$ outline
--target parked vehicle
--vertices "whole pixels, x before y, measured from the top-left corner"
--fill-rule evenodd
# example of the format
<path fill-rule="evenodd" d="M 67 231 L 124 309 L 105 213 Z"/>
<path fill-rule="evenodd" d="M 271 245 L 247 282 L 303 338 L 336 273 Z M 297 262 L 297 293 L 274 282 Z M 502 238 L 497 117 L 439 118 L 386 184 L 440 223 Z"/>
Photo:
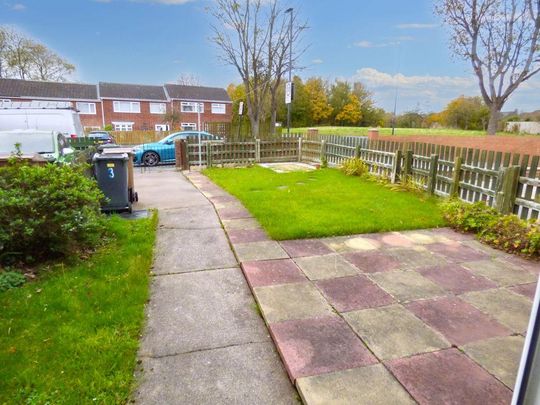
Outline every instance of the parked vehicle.
<path fill-rule="evenodd" d="M 16 144 L 20 145 L 20 151 L 24 154 L 38 154 L 42 156 L 50 162 L 65 163 L 70 162 L 73 156 L 73 149 L 69 147 L 68 141 L 65 135 L 57 131 L 39 131 L 28 129 L 30 130 L 0 131 L 0 154 L 11 154 L 16 152 Z"/>
<path fill-rule="evenodd" d="M 203 141 L 222 141 L 224 138 L 202 131 L 183 131 L 181 132 L 173 133 L 162 139 L 158 142 L 138 145 L 134 146 L 134 161 L 136 164 L 148 166 L 155 166 L 161 163 L 175 163 L 175 141 L 183 139 L 193 139 Z"/>
<path fill-rule="evenodd" d="M 101 145 L 102 144 L 114 144 L 115 142 L 114 138 L 111 136 L 109 132 L 105 131 L 91 131 L 87 136 L 87 138 L 94 140 L 97 144 Z"/>
<path fill-rule="evenodd" d="M 78 112 L 71 107 L 71 103 L 59 103 L 20 102 L 18 103 L 13 103 L 8 107 L 4 107 L 0 108 L 0 131 L 26 130 L 49 131 L 54 131 L 59 132 L 71 138 L 84 137 L 84 132 Z"/>

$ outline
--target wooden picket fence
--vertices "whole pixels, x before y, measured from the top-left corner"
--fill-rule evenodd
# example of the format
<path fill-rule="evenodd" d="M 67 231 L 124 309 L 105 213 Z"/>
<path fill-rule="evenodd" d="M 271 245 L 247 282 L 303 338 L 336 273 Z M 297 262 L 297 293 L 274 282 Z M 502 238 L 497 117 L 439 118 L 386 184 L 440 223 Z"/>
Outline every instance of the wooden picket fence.
<path fill-rule="evenodd" d="M 298 161 L 339 167 L 345 160 L 358 156 L 368 165 L 370 173 L 387 178 L 394 183 L 406 179 L 414 182 L 429 193 L 443 197 L 455 196 L 464 201 L 471 202 L 481 201 L 503 213 L 514 213 L 524 219 L 540 219 L 540 157 L 449 146 L 421 143 L 404 143 L 389 141 L 368 141 L 367 137 L 347 137 L 323 135 L 294 135 L 273 140 L 255 140 L 247 142 L 218 142 L 204 143 L 200 146 L 196 143 L 185 143 L 184 169 L 197 163 L 206 166 L 225 165 L 242 165 L 264 162 Z"/>
<path fill-rule="evenodd" d="M 171 133 L 170 131 L 111 131 L 110 134 L 114 139 L 116 144 L 121 145 L 130 145 L 130 146 L 148 143 L 156 142 L 162 139 Z"/>

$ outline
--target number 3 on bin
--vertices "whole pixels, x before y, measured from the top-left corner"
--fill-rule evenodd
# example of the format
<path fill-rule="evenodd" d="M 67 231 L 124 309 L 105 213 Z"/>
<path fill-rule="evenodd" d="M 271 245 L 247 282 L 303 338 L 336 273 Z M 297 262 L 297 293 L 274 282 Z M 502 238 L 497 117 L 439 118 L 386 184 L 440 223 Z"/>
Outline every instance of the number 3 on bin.
<path fill-rule="evenodd" d="M 114 169 L 112 168 L 108 168 L 108 177 L 112 179 L 115 177 L 114 173 Z"/>

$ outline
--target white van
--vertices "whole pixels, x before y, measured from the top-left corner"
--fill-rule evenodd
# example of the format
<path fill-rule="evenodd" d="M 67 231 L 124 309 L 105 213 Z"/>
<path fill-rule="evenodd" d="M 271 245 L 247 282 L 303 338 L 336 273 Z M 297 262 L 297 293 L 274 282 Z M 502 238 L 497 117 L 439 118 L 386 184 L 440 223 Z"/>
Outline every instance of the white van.
<path fill-rule="evenodd" d="M 51 131 L 56 131 L 72 138 L 84 136 L 84 130 L 78 112 L 71 107 L 71 103 L 49 103 L 45 106 L 41 106 L 35 102 L 19 103 L 14 103 L 9 107 L 0 108 L 0 131 L 26 130 Z"/>
<path fill-rule="evenodd" d="M 16 152 L 16 144 L 20 146 L 20 151 L 24 154 L 38 154 L 42 156 L 50 162 L 66 163 L 70 161 L 74 151 L 70 147 L 65 135 L 56 131 L 42 131 L 27 129 L 28 130 L 0 131 L 0 155 L 10 155 Z"/>

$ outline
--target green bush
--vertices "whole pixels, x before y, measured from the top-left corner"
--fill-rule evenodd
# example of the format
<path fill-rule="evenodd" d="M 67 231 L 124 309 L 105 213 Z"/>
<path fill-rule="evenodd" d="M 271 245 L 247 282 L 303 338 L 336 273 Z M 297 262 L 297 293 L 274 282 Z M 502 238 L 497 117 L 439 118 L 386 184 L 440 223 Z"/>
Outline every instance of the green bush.
<path fill-rule="evenodd" d="M 367 164 L 362 160 L 358 158 L 347 159 L 341 166 L 339 169 L 347 175 L 352 176 L 363 176 L 369 172 L 369 168 Z"/>
<path fill-rule="evenodd" d="M 85 165 L 69 166 L 59 166 L 51 164 L 43 166 L 33 166 L 13 161 L 6 166 L 0 168 L 0 262 L 5 264 L 22 263 L 32 264 L 38 261 L 69 255 L 94 247 L 99 241 L 104 232 L 104 218 L 100 211 L 100 203 L 103 197 L 94 180 L 84 175 Z"/>
<path fill-rule="evenodd" d="M 519 253 L 533 257 L 540 257 L 540 223 L 533 221 L 525 221 L 512 214 L 507 215 L 503 215 L 499 213 L 494 209 L 487 206 L 482 202 L 470 204 L 457 200 L 451 200 L 443 203 L 443 213 L 444 217 L 452 227 L 461 231 L 476 233 L 479 239 L 492 246 L 508 252 Z"/>
<path fill-rule="evenodd" d="M 15 272 L 9 271 L 4 272 L 0 272 L 0 292 L 6 291 L 10 289 L 18 287 L 22 285 L 26 282 L 26 278 L 22 274 Z"/>

